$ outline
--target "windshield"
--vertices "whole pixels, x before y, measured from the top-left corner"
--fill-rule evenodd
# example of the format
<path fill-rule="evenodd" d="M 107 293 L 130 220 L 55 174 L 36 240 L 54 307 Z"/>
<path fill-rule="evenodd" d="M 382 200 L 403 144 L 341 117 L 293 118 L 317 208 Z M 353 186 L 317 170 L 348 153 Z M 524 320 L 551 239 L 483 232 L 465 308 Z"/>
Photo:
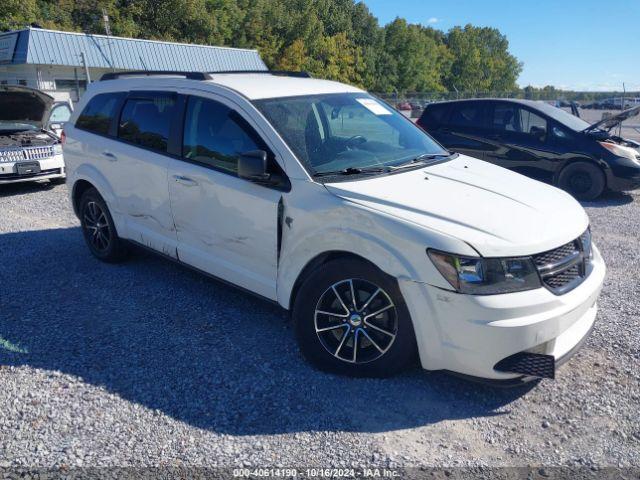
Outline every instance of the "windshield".
<path fill-rule="evenodd" d="M 6 132 L 7 131 L 14 131 L 19 132 L 17 131 L 39 130 L 39 128 L 33 124 L 21 123 L 10 121 L 0 120 L 0 131 Z"/>
<path fill-rule="evenodd" d="M 265 99 L 253 102 L 265 116 L 311 173 L 315 174 L 352 169 L 365 169 L 375 167 L 387 167 L 401 164 L 424 155 L 448 155 L 449 153 L 424 132 L 396 111 L 369 95 L 362 93 L 333 94 Z"/>
<path fill-rule="evenodd" d="M 566 111 L 543 102 L 537 102 L 535 106 L 538 109 L 560 123 L 573 130 L 578 132 L 582 131 L 590 126 L 590 124 Z"/>

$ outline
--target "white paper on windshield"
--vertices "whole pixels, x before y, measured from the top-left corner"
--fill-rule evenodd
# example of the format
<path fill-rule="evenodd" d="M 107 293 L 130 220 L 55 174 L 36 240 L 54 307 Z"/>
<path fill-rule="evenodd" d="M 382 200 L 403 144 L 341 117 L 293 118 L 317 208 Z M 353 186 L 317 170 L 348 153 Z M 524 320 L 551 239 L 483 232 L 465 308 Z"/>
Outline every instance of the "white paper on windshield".
<path fill-rule="evenodd" d="M 393 113 L 390 111 L 374 99 L 368 98 L 357 98 L 356 100 L 362 105 L 370 111 L 376 115 L 390 115 Z"/>

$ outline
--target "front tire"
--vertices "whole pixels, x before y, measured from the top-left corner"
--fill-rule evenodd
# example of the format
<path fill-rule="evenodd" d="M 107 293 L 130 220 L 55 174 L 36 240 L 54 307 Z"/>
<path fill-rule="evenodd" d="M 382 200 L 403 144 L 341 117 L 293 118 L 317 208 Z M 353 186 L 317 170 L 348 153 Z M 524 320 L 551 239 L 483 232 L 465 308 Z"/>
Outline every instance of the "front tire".
<path fill-rule="evenodd" d="M 395 279 L 387 275 L 368 263 L 354 259 L 337 259 L 322 265 L 306 278 L 296 297 L 293 310 L 296 336 L 302 353 L 307 360 L 319 369 L 333 373 L 369 377 L 384 377 L 393 375 L 405 369 L 416 357 L 416 343 L 410 316 Z"/>
<path fill-rule="evenodd" d="M 597 166 L 587 162 L 575 162 L 565 167 L 560 173 L 558 180 L 558 186 L 580 200 L 594 200 L 602 194 L 606 185 L 606 181 L 603 171 Z"/>
<path fill-rule="evenodd" d="M 81 226 L 85 240 L 89 249 L 94 256 L 100 260 L 109 263 L 115 263 L 121 261 L 126 258 L 128 251 L 127 245 L 123 240 L 119 238 L 112 218 L 105 201 L 100 195 L 95 188 L 89 188 L 81 197 L 79 210 L 80 214 Z"/>

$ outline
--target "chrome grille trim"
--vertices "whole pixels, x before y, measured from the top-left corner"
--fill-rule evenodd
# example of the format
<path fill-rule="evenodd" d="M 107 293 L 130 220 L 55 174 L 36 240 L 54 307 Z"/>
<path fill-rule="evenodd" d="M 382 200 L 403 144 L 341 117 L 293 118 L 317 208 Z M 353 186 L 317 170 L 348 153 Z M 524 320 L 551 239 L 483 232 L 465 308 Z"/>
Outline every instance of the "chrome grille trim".
<path fill-rule="evenodd" d="M 15 162 L 39 160 L 50 158 L 55 155 L 53 146 L 41 146 L 37 147 L 10 148 L 0 149 L 0 162 L 6 163 L 11 162 Z"/>
<path fill-rule="evenodd" d="M 590 258 L 589 260 L 590 249 L 585 252 L 585 241 L 588 231 L 587 231 L 571 242 L 570 242 L 555 249 L 532 256 L 543 284 L 548 289 L 553 293 L 557 295 L 565 294 L 580 285 L 588 275 L 591 269 Z"/>

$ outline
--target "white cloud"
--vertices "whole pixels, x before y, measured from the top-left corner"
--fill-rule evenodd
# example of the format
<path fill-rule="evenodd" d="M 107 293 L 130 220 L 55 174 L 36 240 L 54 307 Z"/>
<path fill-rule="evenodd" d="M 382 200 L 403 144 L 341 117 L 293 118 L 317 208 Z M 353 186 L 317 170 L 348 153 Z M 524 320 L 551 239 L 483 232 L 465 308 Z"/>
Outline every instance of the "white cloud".
<path fill-rule="evenodd" d="M 428 24 L 435 24 L 440 22 L 441 20 L 441 19 L 434 17 L 430 17 L 427 21 Z"/>

